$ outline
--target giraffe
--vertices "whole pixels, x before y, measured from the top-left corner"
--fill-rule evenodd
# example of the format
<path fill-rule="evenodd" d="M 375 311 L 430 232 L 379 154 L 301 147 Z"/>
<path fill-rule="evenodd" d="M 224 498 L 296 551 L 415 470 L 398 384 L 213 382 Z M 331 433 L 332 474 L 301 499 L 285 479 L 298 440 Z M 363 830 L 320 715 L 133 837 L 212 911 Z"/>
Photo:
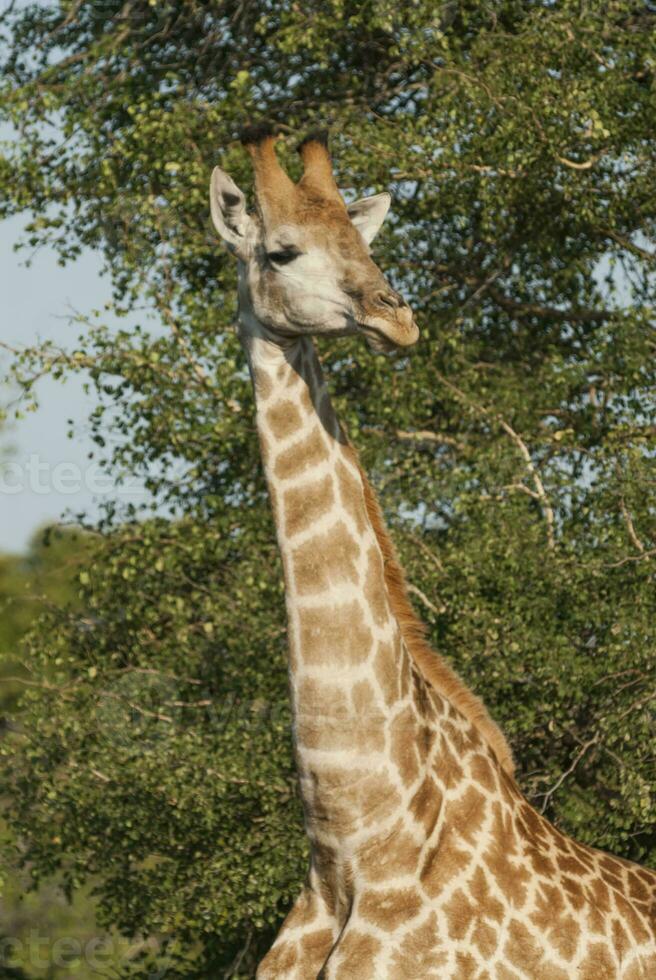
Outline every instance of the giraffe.
<path fill-rule="evenodd" d="M 373 491 L 333 409 L 312 337 L 316 334 L 360 334 L 375 352 L 409 348 L 419 337 L 413 314 L 373 261 L 368 248 L 387 213 L 391 197 L 381 193 L 346 206 L 335 182 L 325 137 L 314 133 L 300 145 L 304 176 L 295 184 L 278 162 L 272 130 L 250 128 L 242 137 L 253 163 L 257 211 L 248 213 L 244 194 L 218 166 L 211 178 L 210 197 L 214 227 L 238 261 L 238 332 L 247 356 L 255 396 L 257 428 L 284 569 L 289 642 L 289 671 L 295 755 L 311 857 L 306 883 L 257 973 L 257 980 L 588 980 L 656 978 L 656 872 L 584 846 L 565 836 L 528 804 L 514 779 L 511 749 L 481 703 L 428 645 L 408 599 L 404 577 Z"/>

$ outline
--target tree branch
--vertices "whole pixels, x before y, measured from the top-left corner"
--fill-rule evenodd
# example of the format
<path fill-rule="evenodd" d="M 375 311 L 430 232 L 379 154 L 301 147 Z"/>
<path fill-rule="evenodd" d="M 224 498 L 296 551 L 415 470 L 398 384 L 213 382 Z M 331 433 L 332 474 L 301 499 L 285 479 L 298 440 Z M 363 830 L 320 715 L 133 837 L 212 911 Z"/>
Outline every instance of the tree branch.
<path fill-rule="evenodd" d="M 416 595 L 425 606 L 432 612 L 437 615 L 446 611 L 447 607 L 443 605 L 439 608 L 426 596 L 424 592 L 415 585 L 411 583 L 406 583 L 406 587 L 407 591 L 414 595 Z"/>
<path fill-rule="evenodd" d="M 615 562 L 606 564 L 605 567 L 610 568 L 617 568 L 632 562 L 640 562 L 644 560 L 649 560 L 656 555 L 656 548 L 644 551 L 637 555 L 629 555 Z"/>
<path fill-rule="evenodd" d="M 584 162 L 580 163 L 559 155 L 555 158 L 562 164 L 572 169 L 582 171 L 591 169 L 599 160 L 604 153 L 599 153 Z"/>
<path fill-rule="evenodd" d="M 493 300 L 502 308 L 512 312 L 519 316 L 535 316 L 547 318 L 562 322 L 601 322 L 606 321 L 614 315 L 613 311 L 588 309 L 574 310 L 564 310 L 537 303 L 528 303 L 517 301 L 500 292 L 495 286 L 489 286 L 488 291 Z"/>
<path fill-rule="evenodd" d="M 611 229 L 605 228 L 600 229 L 603 235 L 610 238 L 632 254 L 644 259 L 649 262 L 656 264 L 656 254 L 642 248 L 634 243 L 630 240 Z"/>
<path fill-rule="evenodd" d="M 543 802 L 540 811 L 544 814 L 550 800 L 563 783 L 575 770 L 587 752 L 594 746 L 598 744 L 600 736 L 597 734 L 592 738 L 585 742 L 575 757 L 571 764 L 561 775 L 554 784 L 543 796 Z"/>
<path fill-rule="evenodd" d="M 396 429 L 394 433 L 397 438 L 403 441 L 431 442 L 442 445 L 460 449 L 464 448 L 463 444 L 453 437 L 440 433 L 433 432 L 432 430 L 421 430 L 411 431 Z"/>
<path fill-rule="evenodd" d="M 637 535 L 630 512 L 629 512 L 623 497 L 620 497 L 620 506 L 623 518 L 626 525 L 629 538 L 639 552 L 644 554 L 645 550 L 644 545 Z"/>
<path fill-rule="evenodd" d="M 547 524 L 547 536 L 549 549 L 553 550 L 555 546 L 554 528 L 555 524 L 555 516 L 543 483 L 526 445 L 516 431 L 503 419 L 499 419 L 499 423 L 504 431 L 509 435 L 519 450 L 526 463 L 526 467 L 533 481 L 535 488 L 535 497 L 539 502 Z"/>

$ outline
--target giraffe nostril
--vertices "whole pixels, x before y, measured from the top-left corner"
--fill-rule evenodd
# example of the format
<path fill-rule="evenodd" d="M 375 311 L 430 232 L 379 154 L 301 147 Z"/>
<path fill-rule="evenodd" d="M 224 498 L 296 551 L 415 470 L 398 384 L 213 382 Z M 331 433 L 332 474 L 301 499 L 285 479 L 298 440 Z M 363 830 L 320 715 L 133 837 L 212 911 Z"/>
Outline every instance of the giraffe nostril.
<path fill-rule="evenodd" d="M 396 293 L 389 291 L 380 291 L 377 295 L 376 299 L 378 304 L 393 310 L 396 310 L 402 303 L 401 299 Z"/>

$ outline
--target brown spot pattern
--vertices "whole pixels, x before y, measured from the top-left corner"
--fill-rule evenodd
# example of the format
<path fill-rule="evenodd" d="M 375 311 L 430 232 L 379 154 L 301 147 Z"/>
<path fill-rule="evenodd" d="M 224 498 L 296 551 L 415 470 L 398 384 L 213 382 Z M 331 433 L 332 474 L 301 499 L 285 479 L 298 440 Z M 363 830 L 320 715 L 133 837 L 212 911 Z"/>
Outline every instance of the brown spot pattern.
<path fill-rule="evenodd" d="M 298 950 L 296 946 L 290 942 L 281 942 L 274 945 L 260 965 L 258 973 L 272 977 L 276 977 L 282 975 L 292 970 L 296 963 L 298 958 Z"/>
<path fill-rule="evenodd" d="M 371 977 L 371 964 L 379 947 L 378 941 L 370 935 L 353 929 L 346 932 L 333 955 L 337 961 L 337 969 L 335 973 L 336 980 L 357 980 L 362 977 Z"/>
<path fill-rule="evenodd" d="M 304 716 L 297 721 L 297 737 L 299 744 L 306 748 L 328 751 L 351 751 L 360 754 L 383 752 L 385 745 L 384 732 L 364 719 L 349 719 L 348 724 L 343 721 L 332 723 L 326 719 Z"/>
<path fill-rule="evenodd" d="M 567 973 L 545 958 L 543 948 L 539 941 L 534 937 L 521 921 L 513 918 L 509 927 L 509 938 L 504 949 L 508 962 L 521 970 L 523 975 L 539 978 L 543 980 L 572 980 Z"/>
<path fill-rule="evenodd" d="M 502 904 L 499 900 L 492 892 L 485 873 L 482 867 L 478 866 L 475 869 L 469 883 L 469 891 L 484 917 L 496 923 L 501 923 L 504 916 L 504 909 Z"/>
<path fill-rule="evenodd" d="M 379 890 L 364 893 L 360 900 L 358 907 L 359 914 L 366 920 L 371 922 L 379 928 L 388 932 L 393 932 L 417 915 L 421 907 L 421 900 L 416 889 L 411 888 Z"/>
<path fill-rule="evenodd" d="M 448 933 L 453 940 L 463 940 L 470 928 L 474 924 L 478 911 L 477 907 L 468 897 L 462 889 L 457 889 L 444 907 L 444 912 L 446 917 Z"/>
<path fill-rule="evenodd" d="M 416 723 L 414 713 L 410 707 L 406 707 L 397 715 L 392 723 L 390 735 L 391 743 L 391 758 L 397 768 L 402 781 L 407 786 L 414 782 L 419 774 L 419 760 L 416 741 Z"/>
<path fill-rule="evenodd" d="M 447 788 L 459 786 L 463 778 L 463 769 L 459 761 L 451 750 L 443 737 L 440 749 L 440 761 L 439 765 L 441 778 Z"/>
<path fill-rule="evenodd" d="M 299 617 L 300 623 L 300 641 L 308 663 L 332 663 L 336 665 L 361 662 L 367 659 L 371 644 L 371 635 L 359 603 L 355 601 L 339 606 L 301 609 Z"/>
<path fill-rule="evenodd" d="M 282 499 L 284 514 L 285 531 L 291 537 L 311 527 L 316 521 L 330 510 L 334 503 L 334 495 L 332 479 L 329 474 L 322 479 L 310 484 L 303 485 L 299 488 L 293 488 L 284 492 Z"/>
<path fill-rule="evenodd" d="M 377 548 L 373 546 L 369 549 L 366 557 L 367 563 L 367 570 L 364 585 L 364 596 L 376 625 L 383 628 L 390 618 L 390 613 L 385 591 L 382 558 Z"/>
<path fill-rule="evenodd" d="M 347 720 L 349 713 L 349 703 L 343 688 L 336 684 L 310 677 L 304 677 L 299 684 L 299 698 L 303 706 L 303 712 L 312 715 L 319 713 L 323 715 L 328 715 L 331 720 Z"/>
<path fill-rule="evenodd" d="M 509 829 L 511 822 L 504 821 L 501 804 L 493 804 L 494 812 L 492 841 L 484 855 L 484 861 L 491 875 L 495 880 L 511 907 L 520 908 L 525 904 L 527 883 L 530 879 L 530 873 L 525 863 L 517 860 L 518 852 L 516 839 Z"/>
<path fill-rule="evenodd" d="M 277 478 L 283 480 L 296 478 L 308 468 L 316 466 L 328 456 L 328 448 L 319 432 L 318 426 L 315 426 L 308 435 L 279 454 L 274 465 L 274 473 Z"/>
<path fill-rule="evenodd" d="M 616 976 L 616 969 L 613 961 L 605 943 L 598 942 L 591 945 L 587 956 L 581 965 L 579 973 L 581 980 L 600 980 Z"/>
<path fill-rule="evenodd" d="M 483 917 L 485 914 L 484 910 L 478 908 L 478 916 L 475 922 L 471 938 L 472 942 L 486 959 L 491 959 L 496 951 L 498 944 L 498 933 L 489 922 L 485 921 Z"/>
<path fill-rule="evenodd" d="M 412 835 L 403 830 L 403 822 L 400 818 L 390 831 L 376 834 L 358 849 L 358 862 L 361 873 L 371 882 L 379 882 L 387 878 L 414 872 L 418 862 L 419 849 Z"/>
<path fill-rule="evenodd" d="M 448 819 L 455 827 L 459 828 L 463 839 L 468 842 L 473 844 L 480 831 L 486 816 L 485 803 L 485 797 L 475 786 L 471 785 L 465 791 L 457 800 L 449 803 L 448 812 Z"/>
<path fill-rule="evenodd" d="M 408 933 L 403 940 L 399 950 L 393 956 L 391 961 L 392 975 L 396 980 L 416 980 L 420 978 L 424 980 L 438 980 L 441 976 L 441 969 L 445 966 L 447 959 L 446 952 L 436 947 L 437 923 L 437 915 L 433 912 L 426 922 Z"/>
<path fill-rule="evenodd" d="M 390 642 L 379 641 L 376 656 L 374 662 L 374 672 L 381 689 L 385 703 L 388 707 L 392 707 L 400 698 L 400 689 L 398 663 L 399 659 L 399 652 L 394 643 Z"/>
<path fill-rule="evenodd" d="M 491 760 L 486 754 L 478 753 L 471 759 L 471 773 L 472 779 L 490 793 L 494 792 L 498 786 L 498 780 Z"/>
<path fill-rule="evenodd" d="M 470 853 L 461 847 L 459 836 L 453 827 L 449 827 L 433 850 L 428 854 L 420 876 L 424 889 L 430 898 L 436 898 L 455 876 L 459 874 L 470 862 Z"/>
<path fill-rule="evenodd" d="M 352 832 L 354 827 L 361 823 L 365 827 L 373 826 L 378 822 L 384 822 L 399 809 L 401 798 L 394 784 L 390 782 L 384 771 L 373 772 L 361 769 L 352 769 L 347 773 L 340 767 L 323 766 L 315 775 L 319 796 L 315 811 L 316 818 L 322 822 L 330 819 L 331 829 L 334 833 Z"/>
<path fill-rule="evenodd" d="M 475 959 L 469 954 L 464 952 L 460 952 L 456 954 L 456 964 L 458 971 L 458 977 L 462 980 L 478 980 L 478 966 Z"/>
<path fill-rule="evenodd" d="M 314 976 L 318 974 L 326 959 L 333 944 L 333 934 L 331 929 L 322 929 L 304 934 L 301 940 L 301 958 L 304 970 L 308 971 L 308 975 Z"/>
<path fill-rule="evenodd" d="M 359 547 L 348 531 L 344 523 L 340 521 L 329 531 L 324 534 L 315 536 L 293 550 L 292 557 L 296 589 L 300 595 L 315 595 L 326 591 L 331 587 L 345 582 L 358 585 L 359 577 L 356 563 L 359 555 Z"/>
<path fill-rule="evenodd" d="M 410 805 L 410 811 L 417 821 L 423 823 L 427 838 L 429 838 L 438 820 L 442 804 L 442 794 L 431 774 L 426 776 L 412 798 Z"/>
<path fill-rule="evenodd" d="M 367 522 L 362 484 L 352 473 L 342 461 L 338 461 L 335 468 L 340 498 L 342 505 L 353 521 L 359 533 L 363 533 L 367 526 Z"/>
<path fill-rule="evenodd" d="M 498 980 L 521 980 L 525 975 L 521 975 L 515 971 L 501 964 L 500 963 L 497 969 Z"/>
<path fill-rule="evenodd" d="M 272 433 L 276 439 L 281 439 L 289 437 L 301 427 L 302 423 L 302 418 L 297 406 L 293 401 L 287 400 L 283 400 L 270 407 L 266 414 L 266 421 Z"/>

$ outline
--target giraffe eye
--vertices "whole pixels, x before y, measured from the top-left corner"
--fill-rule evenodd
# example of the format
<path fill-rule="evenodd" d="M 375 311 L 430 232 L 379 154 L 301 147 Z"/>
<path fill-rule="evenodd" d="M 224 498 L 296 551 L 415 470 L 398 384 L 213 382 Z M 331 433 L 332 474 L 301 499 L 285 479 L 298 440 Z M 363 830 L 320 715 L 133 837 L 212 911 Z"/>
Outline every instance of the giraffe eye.
<path fill-rule="evenodd" d="M 289 263 L 300 255 L 300 251 L 292 247 L 284 249 L 267 253 L 267 259 L 271 262 L 277 265 L 284 265 Z"/>

